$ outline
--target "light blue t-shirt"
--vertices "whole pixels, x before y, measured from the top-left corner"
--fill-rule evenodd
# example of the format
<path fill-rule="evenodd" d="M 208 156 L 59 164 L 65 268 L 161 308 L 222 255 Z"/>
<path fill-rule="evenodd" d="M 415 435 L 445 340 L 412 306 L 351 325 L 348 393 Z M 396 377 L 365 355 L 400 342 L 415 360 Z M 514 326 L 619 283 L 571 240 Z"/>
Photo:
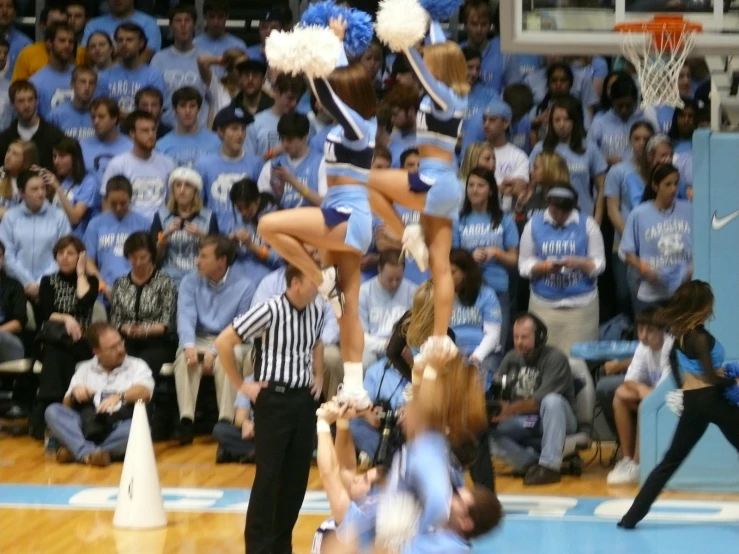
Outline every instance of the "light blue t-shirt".
<path fill-rule="evenodd" d="M 194 38 L 193 42 L 196 48 L 201 51 L 217 56 L 222 56 L 224 52 L 230 48 L 237 48 L 246 53 L 247 48 L 245 42 L 232 34 L 226 33 L 222 36 L 216 39 L 211 38 L 206 32 Z"/>
<path fill-rule="evenodd" d="M 610 167 L 605 179 L 604 192 L 606 198 L 619 198 L 619 202 L 621 216 L 625 223 L 634 205 L 629 190 L 627 176 L 631 173 L 639 171 L 631 160 L 625 160 Z M 616 238 L 620 240 L 620 235 L 616 232 Z"/>
<path fill-rule="evenodd" d="M 74 68 L 71 64 L 65 71 L 58 71 L 48 64 L 32 76 L 29 80 L 36 88 L 38 96 L 38 112 L 41 117 L 48 120 L 49 115 L 53 109 L 72 99 L 73 93 L 71 82 L 72 74 Z"/>
<path fill-rule="evenodd" d="M 195 165 L 195 169 L 203 179 L 203 195 L 206 204 L 217 217 L 219 229 L 229 229 L 234 225 L 235 217 L 233 207 L 229 197 L 231 189 L 234 183 L 248 177 L 257 183 L 263 163 L 261 159 L 253 155 L 246 153 L 237 159 L 230 159 L 223 156 L 221 151 L 201 158 Z"/>
<path fill-rule="evenodd" d="M 157 52 L 153 57 L 150 65 L 162 74 L 166 88 L 164 92 L 164 110 L 162 116 L 162 121 L 172 127 L 176 126 L 176 118 L 172 104 L 172 96 L 174 92 L 183 87 L 188 86 L 196 88 L 203 97 L 203 103 L 198 114 L 198 124 L 206 127 L 210 106 L 206 94 L 206 87 L 201 78 L 197 63 L 197 56 L 203 53 L 196 48 L 194 48 L 188 52 L 181 52 L 172 46 Z"/>
<path fill-rule="evenodd" d="M 501 42 L 499 37 L 495 37 L 489 41 L 487 46 L 482 52 L 482 56 L 480 74 L 480 81 L 484 86 L 493 90 L 497 95 L 501 95 L 504 88 L 512 84 L 520 82 L 522 78 L 518 57 L 514 55 L 504 54 L 501 50 Z M 461 47 L 469 45 L 465 42 L 460 44 Z"/>
<path fill-rule="evenodd" d="M 592 191 L 591 183 L 597 176 L 605 174 L 608 167 L 607 162 L 598 148 L 591 142 L 586 140 L 582 145 L 585 150 L 582 154 L 575 153 L 566 143 L 559 143 L 554 151 L 565 159 L 570 173 L 571 184 L 578 194 L 579 211 L 586 215 L 593 216 L 595 211 L 595 197 Z M 536 158 L 543 150 L 543 142 L 538 142 L 530 154 L 530 166 L 532 169 Z"/>
<path fill-rule="evenodd" d="M 404 133 L 396 131 L 391 134 L 388 148 L 392 156 L 391 167 L 396 168 L 400 168 L 400 163 L 401 155 L 408 149 L 416 147 L 416 135 L 415 131 Z"/>
<path fill-rule="evenodd" d="M 639 121 L 647 121 L 645 114 L 640 110 L 636 110 L 626 122 L 611 109 L 604 113 L 597 114 L 593 120 L 592 124 L 588 133 L 588 139 L 596 144 L 605 158 L 612 157 L 621 159 L 630 154 L 631 150 L 629 142 L 630 131 L 633 125 Z M 651 122 L 656 128 L 656 122 Z"/>
<path fill-rule="evenodd" d="M 135 110 L 135 95 L 140 89 L 151 86 L 157 89 L 165 96 L 166 87 L 162 73 L 156 68 L 143 64 L 135 69 L 127 69 L 117 63 L 111 68 L 100 73 L 98 81 L 98 90 L 101 94 L 109 97 L 117 101 L 121 111 L 127 114 Z"/>
<path fill-rule="evenodd" d="M 86 168 L 89 171 L 94 171 L 101 182 L 109 162 L 116 156 L 131 151 L 133 144 L 132 140 L 127 136 L 120 134 L 115 140 L 110 142 L 103 142 L 95 135 L 79 141 L 82 150 Z"/>
<path fill-rule="evenodd" d="M 422 533 L 418 535 L 402 550 L 402 554 L 465 554 L 471 552 L 471 548 L 470 544 L 463 540 L 460 536 L 448 529 L 441 529 L 431 533 Z"/>
<path fill-rule="evenodd" d="M 61 186 L 67 197 L 74 206 L 81 203 L 88 207 L 82 219 L 73 228 L 73 234 L 82 239 L 89 223 L 96 209 L 100 204 L 98 193 L 99 184 L 94 173 L 88 173 L 79 184 L 75 184 L 72 179 L 68 177 L 62 181 Z M 57 195 L 52 203 L 62 209 L 61 203 Z"/>
<path fill-rule="evenodd" d="M 168 156 L 174 160 L 177 167 L 193 167 L 198 160 L 213 153 L 217 153 L 221 146 L 221 142 L 217 134 L 202 126 L 195 134 L 178 134 L 176 130 L 171 131 L 156 142 L 156 150 Z"/>
<path fill-rule="evenodd" d="M 417 285 L 403 278 L 396 292 L 389 291 L 382 287 L 377 277 L 361 284 L 359 296 L 360 319 L 364 332 L 374 337 L 387 339 L 391 336 L 394 325 L 411 306 Z"/>
<path fill-rule="evenodd" d="M 471 212 L 470 214 L 462 216 L 454 224 L 453 246 L 461 248 L 471 253 L 478 248 L 496 247 L 503 251 L 519 246 L 519 237 L 516 225 L 510 214 L 504 214 L 499 224 L 494 229 L 490 214 L 486 212 Z M 482 271 L 484 283 L 496 291 L 508 293 L 509 276 L 508 269 L 495 260 L 490 260 L 480 266 Z"/>
<path fill-rule="evenodd" d="M 90 109 L 79 110 L 75 108 L 71 101 L 67 101 L 52 110 L 47 119 L 51 123 L 55 125 L 64 132 L 66 136 L 73 138 L 79 141 L 95 135 L 92 123 Z"/>
<path fill-rule="evenodd" d="M 244 148 L 246 152 L 262 157 L 272 148 L 278 145 L 280 141 L 277 127 L 280 117 L 270 109 L 257 113 L 254 117 L 254 121 L 247 127 L 246 134 L 246 140 Z"/>
<path fill-rule="evenodd" d="M 161 34 L 156 19 L 140 11 L 136 10 L 130 17 L 119 19 L 110 14 L 99 16 L 88 21 L 85 27 L 81 44 L 86 44 L 93 33 L 100 31 L 105 33 L 114 40 L 115 30 L 122 24 L 128 22 L 135 23 L 141 27 L 147 39 L 147 48 L 155 52 L 159 51 L 161 47 Z"/>
<path fill-rule="evenodd" d="M 456 343 L 463 355 L 470 356 L 479 345 L 483 338 L 483 326 L 487 323 L 500 325 L 502 320 L 500 305 L 493 289 L 483 285 L 474 304 L 470 306 L 463 306 L 457 297 L 455 297 L 450 326 L 456 337 Z"/>

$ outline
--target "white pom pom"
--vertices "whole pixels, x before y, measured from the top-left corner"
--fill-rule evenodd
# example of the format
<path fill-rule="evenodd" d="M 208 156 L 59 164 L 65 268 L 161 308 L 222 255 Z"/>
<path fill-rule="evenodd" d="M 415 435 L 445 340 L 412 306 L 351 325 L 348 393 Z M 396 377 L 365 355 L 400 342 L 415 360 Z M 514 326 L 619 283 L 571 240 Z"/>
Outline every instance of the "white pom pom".
<path fill-rule="evenodd" d="M 665 399 L 667 407 L 676 415 L 679 417 L 681 416 L 683 409 L 683 391 L 679 389 L 667 393 Z"/>
<path fill-rule="evenodd" d="M 420 350 L 421 354 L 427 359 L 432 357 L 444 360 L 448 360 L 454 357 L 458 352 L 458 348 L 447 334 L 443 336 L 433 336 L 429 337 Z"/>
<path fill-rule="evenodd" d="M 415 45 L 425 37 L 428 26 L 428 14 L 417 0 L 381 0 L 377 14 L 377 22 L 375 27 L 378 38 L 393 51 L 398 52 Z"/>
<path fill-rule="evenodd" d="M 315 26 L 304 27 L 300 26 L 293 31 L 297 44 L 299 64 L 303 72 L 310 78 L 318 78 L 327 77 L 338 65 L 342 48 L 341 42 L 330 28 Z"/>
<path fill-rule="evenodd" d="M 381 494 L 378 500 L 376 522 L 376 545 L 393 552 L 402 550 L 403 546 L 417 535 L 421 514 L 420 506 L 414 496 L 407 493 Z"/>
<path fill-rule="evenodd" d="M 265 42 L 265 53 L 269 66 L 280 72 L 296 75 L 301 73 L 299 50 L 299 44 L 293 33 L 281 31 L 273 30 Z"/>

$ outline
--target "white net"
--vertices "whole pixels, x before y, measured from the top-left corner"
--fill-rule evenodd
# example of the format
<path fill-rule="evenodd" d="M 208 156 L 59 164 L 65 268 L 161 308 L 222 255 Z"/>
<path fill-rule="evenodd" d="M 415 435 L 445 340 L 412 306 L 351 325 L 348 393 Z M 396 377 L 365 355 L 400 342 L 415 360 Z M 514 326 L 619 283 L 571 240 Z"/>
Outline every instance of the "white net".
<path fill-rule="evenodd" d="M 697 32 L 686 28 L 681 31 L 677 31 L 664 27 L 661 32 L 644 31 L 650 35 L 646 43 L 642 40 L 643 31 L 625 31 L 622 46 L 623 54 L 636 68 L 642 96 L 642 107 L 665 105 L 681 108 L 685 105 L 680 97 L 678 86 L 679 73 L 694 46 Z"/>

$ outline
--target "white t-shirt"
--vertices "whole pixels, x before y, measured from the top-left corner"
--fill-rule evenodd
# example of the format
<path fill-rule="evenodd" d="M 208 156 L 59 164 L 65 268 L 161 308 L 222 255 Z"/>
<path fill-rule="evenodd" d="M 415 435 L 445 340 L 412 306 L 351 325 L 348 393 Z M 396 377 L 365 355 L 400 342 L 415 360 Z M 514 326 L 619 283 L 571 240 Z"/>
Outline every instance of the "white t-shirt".
<path fill-rule="evenodd" d="M 528 157 L 523 150 L 511 143 L 508 143 L 501 147 L 494 148 L 496 161 L 495 177 L 498 184 L 502 183 L 504 179 L 521 179 L 528 183 L 530 174 Z"/>
<path fill-rule="evenodd" d="M 674 338 L 670 335 L 666 335 L 662 349 L 658 351 L 653 351 L 647 346 L 640 342 L 636 350 L 632 360 L 626 372 L 625 381 L 637 381 L 651 387 L 655 387 L 664 378 L 671 373 L 671 369 L 669 357 L 674 343 Z"/>
<path fill-rule="evenodd" d="M 207 95 L 209 99 L 212 112 L 214 117 L 218 114 L 220 110 L 230 105 L 233 99 L 219 78 L 214 73 L 212 76 Z"/>
<path fill-rule="evenodd" d="M 129 152 L 113 157 L 105 170 L 101 186 L 100 193 L 104 197 L 109 179 L 117 175 L 123 175 L 130 181 L 133 189 L 133 195 L 131 203 L 132 209 L 152 220 L 157 210 L 165 205 L 168 194 L 168 179 L 170 174 L 175 168 L 175 163 L 171 158 L 158 152 L 153 151 L 149 159 L 142 159 Z"/>

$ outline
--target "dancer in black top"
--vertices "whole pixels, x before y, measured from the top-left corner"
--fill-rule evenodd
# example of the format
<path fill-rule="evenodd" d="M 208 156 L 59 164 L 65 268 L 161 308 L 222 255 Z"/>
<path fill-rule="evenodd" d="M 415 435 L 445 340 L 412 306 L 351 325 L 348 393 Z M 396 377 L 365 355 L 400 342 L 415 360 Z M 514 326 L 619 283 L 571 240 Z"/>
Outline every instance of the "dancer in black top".
<path fill-rule="evenodd" d="M 739 406 L 727 398 L 734 397 L 737 385 L 734 379 L 727 379 L 723 370 L 724 348 L 705 328 L 704 324 L 713 313 L 714 297 L 709 283 L 696 280 L 685 283 L 677 290 L 667 306 L 657 314 L 675 338 L 675 346 L 670 359 L 676 383 L 682 388 L 682 413 L 671 444 L 664 458 L 650 474 L 631 507 L 618 524 L 622 528 L 633 529 L 647 514 L 651 506 L 666 484 L 704 434 L 710 423 L 716 424 L 729 442 L 739 451 Z M 685 377 L 683 382 L 678 365 Z"/>

